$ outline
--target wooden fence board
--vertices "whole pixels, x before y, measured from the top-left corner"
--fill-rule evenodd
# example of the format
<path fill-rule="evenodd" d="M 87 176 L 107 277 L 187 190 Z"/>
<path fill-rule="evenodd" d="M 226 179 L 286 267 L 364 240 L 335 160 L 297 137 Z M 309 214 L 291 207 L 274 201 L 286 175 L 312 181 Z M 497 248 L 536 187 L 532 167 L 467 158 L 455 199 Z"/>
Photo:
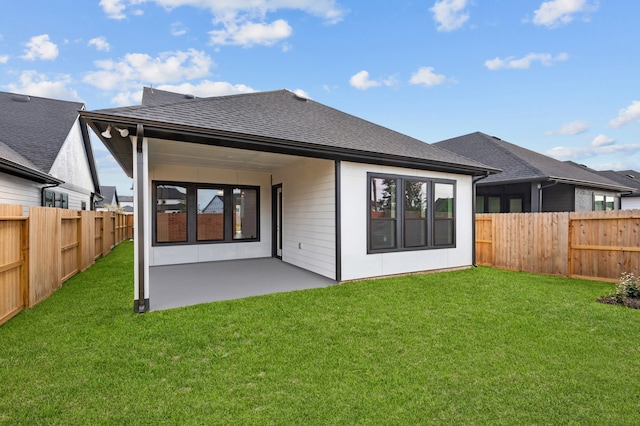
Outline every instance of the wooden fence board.
<path fill-rule="evenodd" d="M 111 212 L 107 214 L 107 220 L 113 224 L 110 238 L 103 239 L 102 213 L 90 211 L 79 211 L 40 207 L 29 207 L 29 216 L 23 216 L 22 205 L 0 205 L 0 324 L 4 323 L 23 309 L 30 308 L 45 299 L 60 287 L 64 281 L 78 272 L 86 269 L 94 263 L 96 258 L 109 252 L 111 248 L 133 233 L 130 227 L 133 223 L 132 215 L 122 215 Z M 120 224 L 116 233 L 115 224 Z M 108 250 L 104 251 L 104 245 L 108 245 Z"/>
<path fill-rule="evenodd" d="M 28 243 L 23 240 L 26 235 L 27 220 L 22 215 L 22 205 L 8 205 L 0 204 L 0 324 L 4 323 L 21 311 L 24 307 L 25 271 L 29 268 L 24 256 L 24 250 Z"/>
<path fill-rule="evenodd" d="M 49 296 L 60 287 L 60 209 L 41 207 L 29 207 L 30 239 L 30 260 L 29 293 L 28 307 L 32 307 Z"/>
<path fill-rule="evenodd" d="M 623 272 L 633 272 L 637 274 L 640 270 L 640 210 L 621 210 L 602 212 L 558 213 L 492 214 L 476 214 L 476 261 L 480 264 L 508 269 L 555 275 L 569 276 L 610 281 L 616 281 Z M 492 255 L 488 255 L 488 247 L 492 247 Z"/>

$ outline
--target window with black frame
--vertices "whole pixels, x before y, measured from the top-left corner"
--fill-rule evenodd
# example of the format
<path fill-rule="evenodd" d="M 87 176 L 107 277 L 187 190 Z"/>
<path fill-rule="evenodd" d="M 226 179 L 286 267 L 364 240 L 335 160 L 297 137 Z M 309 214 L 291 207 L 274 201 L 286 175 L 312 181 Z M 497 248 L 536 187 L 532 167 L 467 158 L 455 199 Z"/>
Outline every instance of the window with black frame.
<path fill-rule="evenodd" d="M 403 176 L 369 174 L 369 198 L 368 253 L 448 247 L 455 247 L 455 181 L 451 181 Z"/>
<path fill-rule="evenodd" d="M 194 183 L 154 182 L 154 201 L 156 206 L 154 244 L 179 244 L 218 243 L 259 240 L 259 188 L 251 186 L 240 186 Z"/>

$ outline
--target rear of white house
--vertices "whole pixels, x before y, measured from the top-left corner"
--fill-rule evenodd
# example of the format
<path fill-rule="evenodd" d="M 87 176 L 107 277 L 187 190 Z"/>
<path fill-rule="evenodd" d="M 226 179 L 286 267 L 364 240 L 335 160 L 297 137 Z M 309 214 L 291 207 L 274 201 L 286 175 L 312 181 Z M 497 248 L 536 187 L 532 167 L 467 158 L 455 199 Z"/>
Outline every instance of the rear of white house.
<path fill-rule="evenodd" d="M 109 126 L 128 129 L 131 137 L 119 138 L 116 132 L 103 141 L 135 182 L 134 201 L 136 220 L 136 270 L 134 307 L 138 313 L 147 310 L 153 295 L 153 282 L 149 282 L 149 269 L 154 266 L 272 257 L 339 282 L 364 278 L 467 267 L 473 263 L 473 218 L 474 178 L 496 171 L 491 168 L 325 106 L 284 90 L 280 91 L 198 99 L 177 96 L 173 102 L 154 103 L 152 89 L 145 89 L 146 102 L 141 106 L 82 113 L 98 135 Z"/>

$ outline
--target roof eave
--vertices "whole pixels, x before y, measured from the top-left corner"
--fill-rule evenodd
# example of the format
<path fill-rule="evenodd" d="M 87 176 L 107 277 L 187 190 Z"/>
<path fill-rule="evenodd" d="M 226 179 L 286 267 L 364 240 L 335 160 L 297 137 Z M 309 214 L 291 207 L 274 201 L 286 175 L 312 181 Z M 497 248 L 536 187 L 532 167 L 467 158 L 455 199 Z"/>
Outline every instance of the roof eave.
<path fill-rule="evenodd" d="M 624 192 L 635 191 L 635 188 L 628 187 L 621 185 L 610 184 L 604 183 L 579 180 L 557 177 L 550 176 L 549 179 L 558 181 L 559 183 L 563 183 L 584 186 L 592 188 L 604 189 L 619 192 Z"/>
<path fill-rule="evenodd" d="M 109 150 L 126 173 L 131 177 L 132 173 L 127 164 L 128 159 L 122 158 L 113 143 L 118 138 L 106 139 L 101 135 L 103 130 L 98 123 L 108 123 L 122 127 L 128 127 L 132 133 L 138 124 L 143 124 L 145 137 L 152 137 L 162 139 L 257 150 L 261 151 L 321 158 L 378 164 L 390 165 L 464 174 L 476 176 L 500 173 L 499 169 L 494 168 L 453 163 L 371 152 L 359 151 L 295 141 L 278 139 L 261 136 L 249 135 L 154 121 L 93 112 L 84 112 L 80 113 Z"/>
<path fill-rule="evenodd" d="M 47 174 L 5 159 L 0 158 L 0 171 L 15 176 L 43 184 L 61 184 L 66 182 Z"/>

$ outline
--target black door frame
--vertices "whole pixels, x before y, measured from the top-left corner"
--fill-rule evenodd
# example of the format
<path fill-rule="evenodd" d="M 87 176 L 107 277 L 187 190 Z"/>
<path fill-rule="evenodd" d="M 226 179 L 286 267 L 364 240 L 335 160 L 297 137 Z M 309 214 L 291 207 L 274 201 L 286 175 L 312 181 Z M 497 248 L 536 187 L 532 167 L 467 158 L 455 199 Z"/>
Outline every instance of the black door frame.
<path fill-rule="evenodd" d="M 272 185 L 272 257 L 282 260 L 283 225 L 282 220 L 282 183 L 278 184 Z M 278 249 L 280 249 L 280 255 L 278 255 Z"/>

